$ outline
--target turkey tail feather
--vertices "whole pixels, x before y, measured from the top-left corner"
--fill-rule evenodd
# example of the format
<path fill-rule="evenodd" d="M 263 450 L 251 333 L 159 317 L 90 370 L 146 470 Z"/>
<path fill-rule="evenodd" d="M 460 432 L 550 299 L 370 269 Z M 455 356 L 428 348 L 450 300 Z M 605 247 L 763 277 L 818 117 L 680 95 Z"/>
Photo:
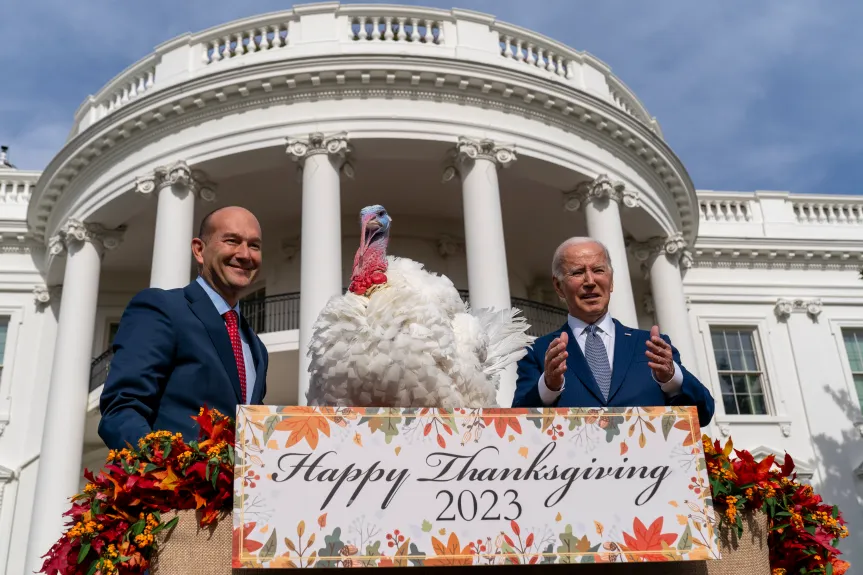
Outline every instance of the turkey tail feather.
<path fill-rule="evenodd" d="M 526 333 L 530 326 L 521 314 L 521 310 L 513 307 L 495 311 L 487 309 L 472 310 L 471 314 L 479 320 L 488 339 L 487 354 L 481 366 L 485 374 L 494 375 L 523 357 L 527 352 L 527 348 L 536 338 Z"/>

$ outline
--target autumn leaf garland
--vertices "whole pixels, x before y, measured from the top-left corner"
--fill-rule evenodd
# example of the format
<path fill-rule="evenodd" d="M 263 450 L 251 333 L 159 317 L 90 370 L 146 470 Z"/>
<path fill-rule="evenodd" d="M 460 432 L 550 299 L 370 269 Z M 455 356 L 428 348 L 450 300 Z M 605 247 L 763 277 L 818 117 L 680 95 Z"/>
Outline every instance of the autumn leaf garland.
<path fill-rule="evenodd" d="M 201 509 L 201 527 L 214 523 L 232 504 L 234 473 L 234 428 L 232 420 L 215 410 L 202 408 L 195 419 L 200 429 L 199 439 L 186 444 L 181 435 L 162 431 L 153 432 L 140 440 L 137 447 L 109 452 L 104 469 L 96 475 L 86 470 L 84 475 L 88 482 L 83 491 L 72 498 L 72 508 L 64 515 L 69 518 L 66 531 L 47 553 L 40 573 L 47 575 L 128 575 L 148 571 L 158 532 L 176 525 L 178 517 L 166 522 L 161 515 L 173 510 Z"/>

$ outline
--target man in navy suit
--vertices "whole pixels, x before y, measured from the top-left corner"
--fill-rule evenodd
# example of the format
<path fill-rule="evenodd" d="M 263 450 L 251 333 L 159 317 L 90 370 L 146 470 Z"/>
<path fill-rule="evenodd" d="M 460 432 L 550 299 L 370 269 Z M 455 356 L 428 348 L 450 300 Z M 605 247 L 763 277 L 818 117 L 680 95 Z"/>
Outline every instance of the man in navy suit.
<path fill-rule="evenodd" d="M 541 407 L 548 406 L 571 407 L 642 407 L 668 405 L 695 405 L 701 426 L 707 426 L 714 414 L 714 399 L 704 385 L 682 365 L 679 354 L 666 335 L 660 335 L 657 325 L 648 331 L 627 327 L 611 317 L 608 308 L 613 286 L 613 268 L 606 247 L 591 238 L 571 238 L 557 248 L 552 262 L 553 284 L 556 292 L 566 303 L 569 312 L 567 322 L 559 329 L 536 340 L 526 356 L 517 363 L 518 378 L 512 407 Z"/>
<path fill-rule="evenodd" d="M 261 404 L 265 395 L 268 355 L 266 348 L 239 313 L 238 297 L 255 279 L 261 264 L 261 229 L 254 215 L 241 207 L 226 207 L 215 211 L 205 217 L 191 247 L 199 268 L 199 277 L 184 288 L 165 290 L 151 287 L 138 293 L 126 308 L 113 344 L 114 354 L 100 400 L 101 419 L 98 432 L 108 447 L 115 449 L 136 445 L 139 439 L 152 431 L 181 432 L 187 442 L 198 438 L 196 424 L 191 418 L 205 405 L 233 418 L 238 404 Z"/>

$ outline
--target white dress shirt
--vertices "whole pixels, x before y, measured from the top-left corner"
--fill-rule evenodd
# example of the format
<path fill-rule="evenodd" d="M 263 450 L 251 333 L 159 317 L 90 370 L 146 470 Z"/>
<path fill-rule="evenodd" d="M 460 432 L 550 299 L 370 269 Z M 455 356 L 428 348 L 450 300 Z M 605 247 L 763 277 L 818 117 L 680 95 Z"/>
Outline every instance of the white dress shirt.
<path fill-rule="evenodd" d="M 255 385 L 256 370 L 249 343 L 240 324 L 239 334 L 240 336 L 246 375 L 246 397 L 243 403 L 250 404 Z M 238 303 L 232 309 L 228 304 L 223 297 L 210 286 L 203 277 L 198 276 L 196 280 L 199 285 L 203 288 L 211 300 L 220 316 L 224 318 L 224 314 L 233 309 L 237 313 L 239 325 L 240 312 Z"/>
<path fill-rule="evenodd" d="M 605 347 L 608 357 L 608 361 L 613 373 L 614 361 L 615 326 L 610 314 L 606 313 L 596 324 L 598 328 L 598 334 Z M 582 352 L 584 354 L 587 335 L 586 329 L 589 324 L 568 314 L 568 324 Z M 657 383 L 668 397 L 673 397 L 678 394 L 682 386 L 683 375 L 678 363 L 674 362 L 675 373 L 667 383 Z M 562 393 L 565 387 L 565 382 L 558 391 L 552 390 L 545 384 L 544 373 L 539 377 L 538 388 L 540 397 L 545 405 L 551 405 Z"/>

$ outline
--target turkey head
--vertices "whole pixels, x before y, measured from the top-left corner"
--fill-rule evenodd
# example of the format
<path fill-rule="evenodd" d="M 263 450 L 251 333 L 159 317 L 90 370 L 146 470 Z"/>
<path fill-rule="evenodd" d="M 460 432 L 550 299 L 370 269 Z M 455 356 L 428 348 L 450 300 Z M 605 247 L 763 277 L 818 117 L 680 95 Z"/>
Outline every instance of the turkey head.
<path fill-rule="evenodd" d="M 382 205 L 373 205 L 363 208 L 360 212 L 361 235 L 360 246 L 355 255 L 349 290 L 354 294 L 367 296 L 386 284 L 387 259 L 386 252 L 392 220 Z"/>

